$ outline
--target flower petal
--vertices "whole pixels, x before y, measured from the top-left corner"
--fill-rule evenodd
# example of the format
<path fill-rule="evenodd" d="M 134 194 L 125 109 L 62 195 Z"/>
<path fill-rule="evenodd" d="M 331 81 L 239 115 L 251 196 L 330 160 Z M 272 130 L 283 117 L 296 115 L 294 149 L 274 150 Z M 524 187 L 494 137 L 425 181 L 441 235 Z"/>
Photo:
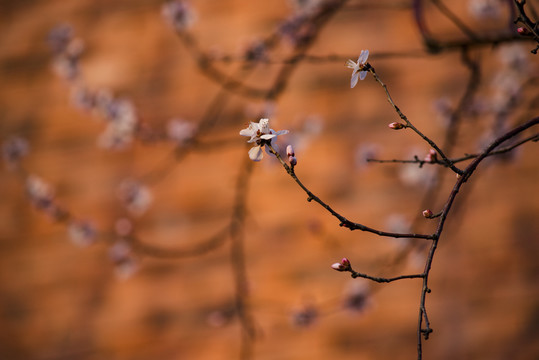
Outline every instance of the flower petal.
<path fill-rule="evenodd" d="M 252 129 L 248 128 L 246 129 L 242 129 L 239 134 L 243 136 L 252 136 L 253 132 Z"/>
<path fill-rule="evenodd" d="M 268 140 L 273 138 L 277 136 L 277 134 L 265 134 L 260 136 L 261 139 Z"/>
<path fill-rule="evenodd" d="M 360 80 L 364 80 L 368 72 L 366 71 L 361 71 L 360 70 L 359 75 Z"/>
<path fill-rule="evenodd" d="M 351 88 L 354 88 L 355 87 L 357 83 L 359 78 L 359 74 L 361 73 L 358 72 L 356 72 L 352 75 L 351 80 Z"/>
<path fill-rule="evenodd" d="M 363 64 L 367 61 L 369 54 L 369 50 L 362 50 L 360 55 L 358 59 L 358 64 Z"/>
<path fill-rule="evenodd" d="M 249 154 L 249 158 L 254 161 L 260 161 L 263 157 L 263 152 L 261 146 L 256 146 L 252 148 L 251 148 L 248 153 Z"/>
<path fill-rule="evenodd" d="M 289 130 L 281 130 L 277 132 L 276 131 L 275 135 L 281 135 L 288 134 L 289 132 Z"/>
<path fill-rule="evenodd" d="M 279 151 L 279 147 L 276 143 L 272 141 L 271 144 L 271 145 L 274 150 L 274 151 L 278 153 Z M 271 151 L 270 151 L 268 146 L 265 146 L 265 150 L 268 155 L 272 155 Z"/>
<path fill-rule="evenodd" d="M 348 59 L 346 63 L 346 66 L 349 68 L 354 69 L 358 67 L 358 64 L 357 64 L 353 61 L 350 59 Z"/>

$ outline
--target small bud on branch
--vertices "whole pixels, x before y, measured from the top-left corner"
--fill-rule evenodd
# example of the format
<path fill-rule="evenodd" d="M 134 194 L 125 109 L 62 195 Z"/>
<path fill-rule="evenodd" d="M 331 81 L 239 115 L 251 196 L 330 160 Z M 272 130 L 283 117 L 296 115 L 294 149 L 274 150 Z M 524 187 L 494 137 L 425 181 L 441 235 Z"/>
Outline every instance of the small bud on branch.
<path fill-rule="evenodd" d="M 395 130 L 399 130 L 404 128 L 407 126 L 403 124 L 398 122 L 393 122 L 388 125 L 388 127 Z"/>

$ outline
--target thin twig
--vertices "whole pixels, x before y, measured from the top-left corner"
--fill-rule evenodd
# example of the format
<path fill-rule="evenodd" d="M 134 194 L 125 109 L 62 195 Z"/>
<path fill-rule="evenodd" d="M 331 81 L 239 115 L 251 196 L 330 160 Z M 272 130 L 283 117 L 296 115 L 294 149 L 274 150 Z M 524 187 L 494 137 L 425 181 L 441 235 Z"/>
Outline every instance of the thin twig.
<path fill-rule="evenodd" d="M 266 145 L 271 153 L 278 159 L 286 171 L 308 196 L 307 202 L 314 201 L 319 204 L 340 221 L 340 226 L 345 227 L 351 230 L 359 230 L 376 234 L 377 235 L 385 237 L 402 238 L 414 238 L 430 240 L 434 239 L 434 235 L 409 233 L 410 234 L 387 232 L 368 227 L 364 225 L 350 221 L 336 211 L 330 206 L 309 190 L 300 180 L 295 173 L 294 168 L 289 166 L 268 142 Z"/>

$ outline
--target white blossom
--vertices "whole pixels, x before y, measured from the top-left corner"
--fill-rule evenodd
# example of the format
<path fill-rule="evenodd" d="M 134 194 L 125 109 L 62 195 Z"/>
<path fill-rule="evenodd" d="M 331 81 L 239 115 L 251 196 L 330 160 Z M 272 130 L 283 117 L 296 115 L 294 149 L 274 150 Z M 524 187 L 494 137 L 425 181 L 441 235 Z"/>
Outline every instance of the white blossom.
<path fill-rule="evenodd" d="M 183 31 L 187 29 L 193 25 L 197 18 L 195 13 L 189 3 L 185 1 L 170 1 L 172 2 L 165 3 L 162 8 L 162 14 L 166 22 L 170 25 L 177 31 Z"/>
<path fill-rule="evenodd" d="M 272 141 L 279 135 L 287 134 L 290 131 L 286 130 L 281 130 L 277 132 L 274 130 L 269 128 L 269 119 L 264 118 L 260 119 L 259 123 L 250 122 L 249 127 L 240 131 L 239 135 L 250 137 L 250 139 L 246 142 L 251 143 L 255 143 L 255 146 L 249 150 L 249 156 L 251 160 L 256 161 L 260 161 L 263 157 L 263 153 L 262 148 L 266 146 L 266 145 L 270 145 L 275 148 L 275 146 Z M 265 151 L 269 153 L 267 146 Z"/>
<path fill-rule="evenodd" d="M 363 80 L 366 76 L 368 71 L 364 70 L 369 54 L 369 50 L 362 50 L 358 58 L 357 63 L 351 60 L 347 60 L 346 65 L 349 68 L 353 69 L 351 80 L 351 88 L 354 88 L 358 81 L 359 80 Z"/>
<path fill-rule="evenodd" d="M 194 124 L 180 119 L 171 119 L 167 124 L 167 134 L 170 139 L 175 142 L 182 145 L 188 143 L 192 139 L 195 134 L 197 129 Z"/>
<path fill-rule="evenodd" d="M 120 185 L 118 191 L 118 195 L 120 199 L 126 207 L 130 213 L 134 215 L 139 216 L 143 214 L 149 207 L 153 200 L 152 194 L 148 188 L 135 180 L 131 179 L 125 179 Z"/>
<path fill-rule="evenodd" d="M 69 223 L 68 228 L 67 228 L 70 240 L 76 245 L 81 247 L 85 247 L 91 244 L 95 241 L 97 233 L 95 228 L 93 224 L 87 221 L 76 220 Z"/>
<path fill-rule="evenodd" d="M 468 8 L 470 13 L 476 18 L 481 20 L 482 19 L 496 19 L 500 17 L 501 13 L 501 5 L 502 5 L 500 0 L 470 0 L 468 4 Z"/>
<path fill-rule="evenodd" d="M 115 274 L 119 279 L 124 280 L 130 277 L 137 271 L 139 267 L 137 259 L 134 257 L 133 252 L 130 245 L 123 240 L 117 240 L 109 249 L 109 257 L 115 267 Z"/>

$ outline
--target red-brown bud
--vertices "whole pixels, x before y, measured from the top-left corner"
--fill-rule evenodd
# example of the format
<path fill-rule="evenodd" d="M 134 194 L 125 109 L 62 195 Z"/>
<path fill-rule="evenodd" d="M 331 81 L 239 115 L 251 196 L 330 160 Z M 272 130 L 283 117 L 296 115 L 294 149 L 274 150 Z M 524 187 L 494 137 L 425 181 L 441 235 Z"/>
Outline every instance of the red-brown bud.
<path fill-rule="evenodd" d="M 401 123 L 397 122 L 393 122 L 388 125 L 388 127 L 395 130 L 399 130 L 405 128 L 405 125 Z"/>

